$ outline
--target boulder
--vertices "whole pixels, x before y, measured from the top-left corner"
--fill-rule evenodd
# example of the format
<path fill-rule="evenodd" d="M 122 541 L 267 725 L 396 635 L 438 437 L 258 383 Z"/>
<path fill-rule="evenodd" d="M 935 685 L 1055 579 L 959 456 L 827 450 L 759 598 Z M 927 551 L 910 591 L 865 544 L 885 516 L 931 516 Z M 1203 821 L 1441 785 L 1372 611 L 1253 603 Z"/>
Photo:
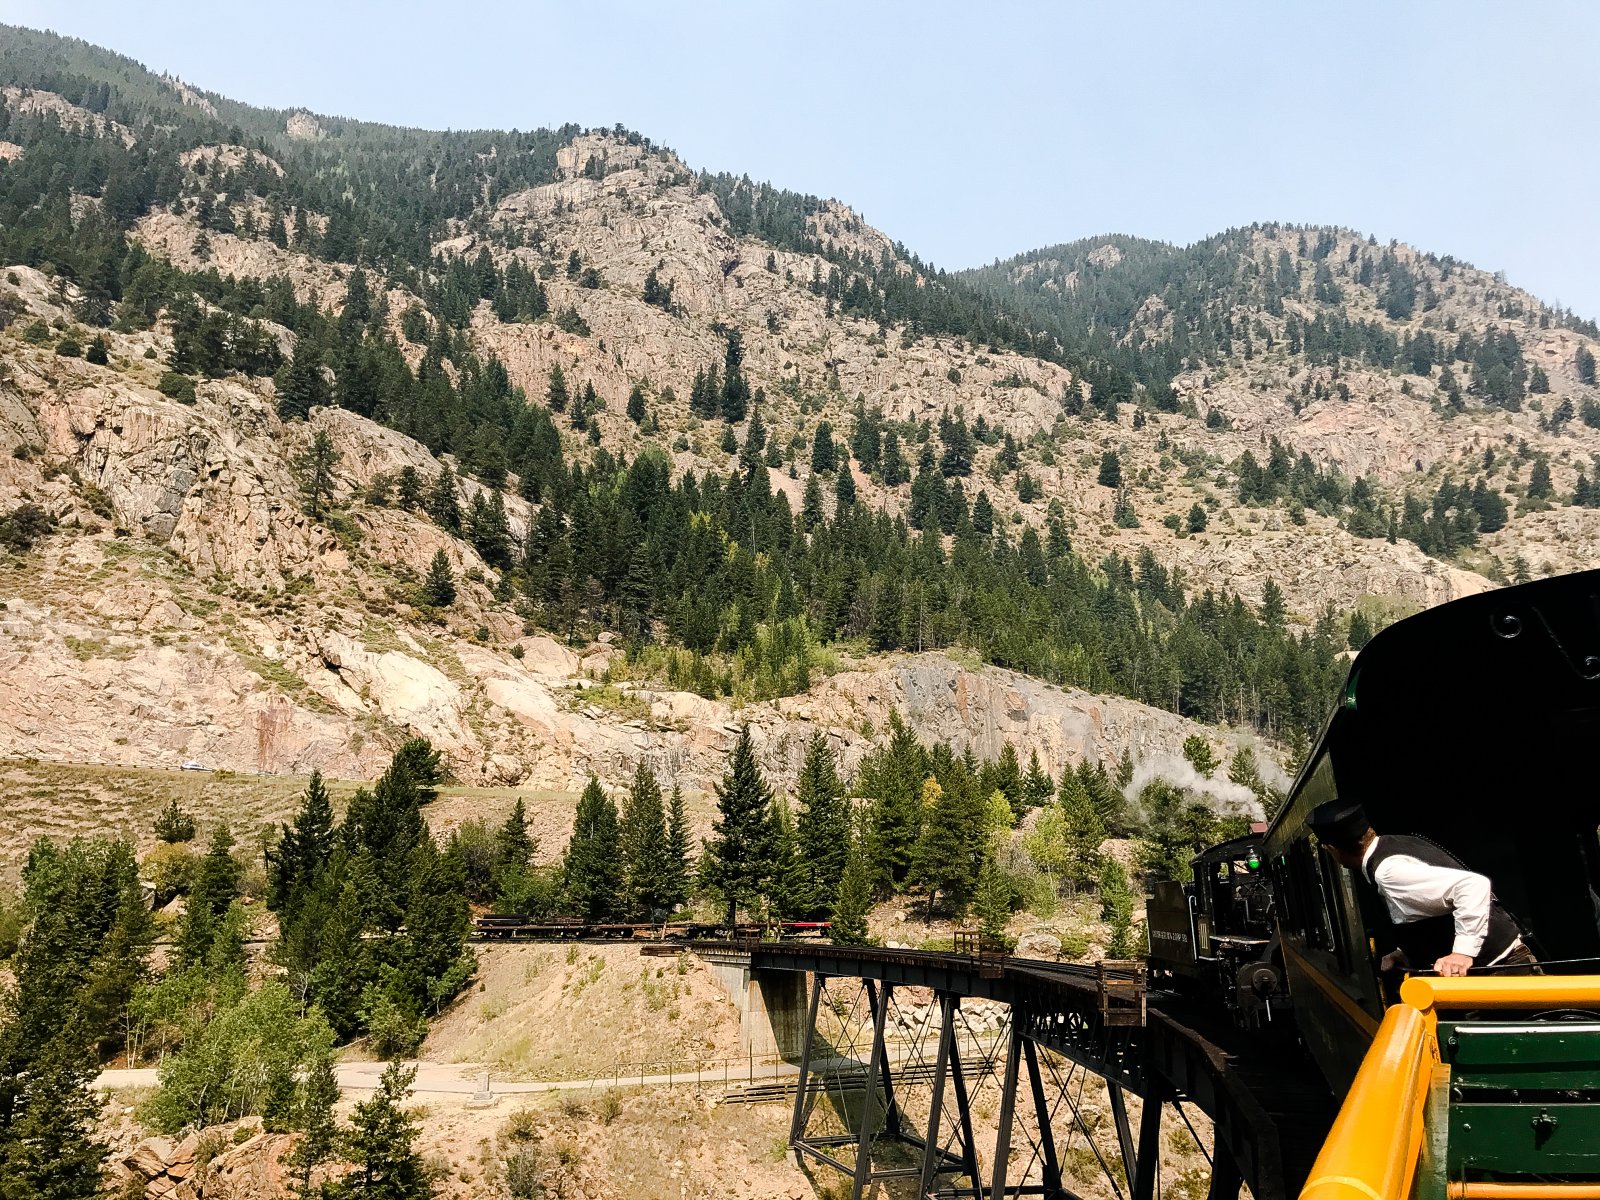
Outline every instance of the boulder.
<path fill-rule="evenodd" d="M 1060 939 L 1052 935 L 1044 933 L 1028 933 L 1019 938 L 1015 950 L 1016 956 L 1026 958 L 1059 959 L 1063 947 Z"/>
<path fill-rule="evenodd" d="M 168 1163 L 172 1158 L 174 1146 L 171 1140 L 163 1137 L 156 1137 L 140 1142 L 122 1161 L 123 1165 L 144 1179 L 148 1180 L 164 1173 Z"/>

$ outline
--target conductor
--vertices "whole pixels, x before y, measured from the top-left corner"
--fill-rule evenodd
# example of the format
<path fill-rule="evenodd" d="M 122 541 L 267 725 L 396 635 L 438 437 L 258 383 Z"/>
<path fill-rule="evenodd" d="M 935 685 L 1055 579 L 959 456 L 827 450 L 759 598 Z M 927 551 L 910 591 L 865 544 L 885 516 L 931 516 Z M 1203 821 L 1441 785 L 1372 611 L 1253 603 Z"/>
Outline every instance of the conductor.
<path fill-rule="evenodd" d="M 1317 806 L 1308 817 L 1308 826 L 1336 862 L 1360 874 L 1380 893 L 1392 922 L 1400 961 L 1392 953 L 1383 959 L 1384 970 L 1399 964 L 1422 970 L 1429 965 L 1441 976 L 1465 976 L 1470 968 L 1492 966 L 1518 973 L 1537 971 L 1537 960 L 1523 941 L 1516 920 L 1495 901 L 1489 878 L 1469 870 L 1450 853 L 1423 838 L 1375 833 L 1361 804 L 1335 800 Z"/>

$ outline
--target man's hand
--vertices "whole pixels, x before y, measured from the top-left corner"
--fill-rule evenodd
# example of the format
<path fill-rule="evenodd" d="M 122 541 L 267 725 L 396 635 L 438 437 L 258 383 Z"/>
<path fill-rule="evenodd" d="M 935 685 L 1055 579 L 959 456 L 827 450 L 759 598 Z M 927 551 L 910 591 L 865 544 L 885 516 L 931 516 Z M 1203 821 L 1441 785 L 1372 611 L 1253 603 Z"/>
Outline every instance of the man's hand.
<path fill-rule="evenodd" d="M 1441 977 L 1465 977 L 1474 960 L 1468 956 L 1456 953 L 1452 953 L 1438 959 L 1434 965 L 1434 969 Z"/>

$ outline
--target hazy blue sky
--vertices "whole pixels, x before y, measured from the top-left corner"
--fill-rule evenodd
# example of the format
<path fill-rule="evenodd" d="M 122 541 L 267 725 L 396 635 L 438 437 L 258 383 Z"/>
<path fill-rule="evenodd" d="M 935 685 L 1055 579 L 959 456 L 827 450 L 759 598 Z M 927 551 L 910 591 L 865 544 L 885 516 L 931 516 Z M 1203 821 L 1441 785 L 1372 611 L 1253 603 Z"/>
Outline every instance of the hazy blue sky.
<path fill-rule="evenodd" d="M 0 19 L 78 35 L 241 100 L 436 128 L 622 123 L 676 149 L 692 166 L 731 170 L 847 201 L 883 230 L 944 267 L 970 266 L 1044 244 L 1112 231 L 1185 241 L 1256 219 L 1340 224 L 1466 259 L 1588 315 L 1600 315 L 1600 245 L 1595 218 L 1600 180 L 1600 5 L 1578 0 L 1542 3 L 1134 3 L 715 3 L 343 3 L 339 1 L 0 0 Z"/>

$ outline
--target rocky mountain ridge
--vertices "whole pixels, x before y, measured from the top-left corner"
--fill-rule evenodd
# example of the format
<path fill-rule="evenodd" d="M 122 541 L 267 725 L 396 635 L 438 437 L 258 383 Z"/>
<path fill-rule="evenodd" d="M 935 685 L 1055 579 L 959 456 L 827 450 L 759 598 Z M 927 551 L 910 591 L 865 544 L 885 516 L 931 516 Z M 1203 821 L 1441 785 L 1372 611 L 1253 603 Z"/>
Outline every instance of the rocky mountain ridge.
<path fill-rule="evenodd" d="M 555 369 L 599 404 L 562 442 L 574 462 L 662 453 L 675 474 L 732 471 L 753 432 L 749 413 L 729 422 L 691 409 L 695 377 L 724 359 L 732 329 L 767 438 L 766 485 L 800 511 L 816 476 L 828 511 L 838 484 L 813 458 L 819 439 L 834 445 L 860 505 L 914 516 L 913 463 L 939 459 L 949 419 L 979 431 L 951 480 L 1013 539 L 1056 523 L 1088 563 L 1115 554 L 1181 571 L 1184 583 L 1262 602 L 1271 581 L 1298 624 L 1361 607 L 1387 617 L 1484 589 L 1512 572 L 1576 569 L 1600 547 L 1600 510 L 1566 503 L 1600 451 L 1592 376 L 1593 330 L 1476 269 L 1342 231 L 1258 225 L 1204 246 L 1225 281 L 1194 300 L 1159 253 L 1112 238 L 1054 250 L 953 282 L 836 203 L 698 175 L 674 155 L 624 131 L 561 131 L 522 149 L 509 134 L 477 155 L 478 196 L 426 230 L 427 269 L 368 251 L 341 258 L 349 215 L 295 201 L 303 155 L 353 154 L 370 131 L 301 112 L 269 114 L 151 77 L 137 103 L 178 105 L 165 117 L 193 143 L 173 155 L 172 200 L 132 212 L 125 236 L 148 257 L 198 277 L 247 281 L 339 318 L 360 258 L 384 326 L 413 370 L 441 344 L 493 362 L 534 406 L 543 404 Z M 738 707 L 634 677 L 613 635 L 563 645 L 506 597 L 504 572 L 422 514 L 368 495 L 406 468 L 429 480 L 456 458 L 348 410 L 316 406 L 306 422 L 284 419 L 280 385 L 234 372 L 196 382 L 194 403 L 163 393 L 176 330 L 167 311 L 146 328 L 84 320 L 95 285 L 36 260 L 0 269 L 0 508 L 39 507 L 58 530 L 6 561 L 1 674 L 11 686 L 0 752 L 155 765 L 195 759 L 237 770 L 306 770 L 368 777 L 398 737 L 423 732 L 449 753 L 463 779 L 569 787 L 591 771 L 620 781 L 641 758 L 692 787 L 706 787 L 736 721 L 755 724 L 777 777 L 787 779 L 810 727 L 829 731 L 850 762 L 898 707 L 925 733 L 991 752 L 1004 740 L 1037 747 L 1049 770 L 1072 758 L 1173 750 L 1194 727 L 1155 708 L 1064 690 L 938 653 L 877 658 L 852 647 L 803 695 Z M 36 139 L 64 126 L 129 147 L 166 136 L 120 111 L 114 93 L 69 95 L 11 83 L 0 95 L 7 163 L 26 166 Z M 1469 478 L 1488 481 L 1517 511 L 1443 560 L 1394 527 L 1405 500 Z M 1367 480 L 1391 528 L 1358 528 L 1348 502 L 1244 495 L 1244 455 L 1275 462 L 1274 445 L 1336 481 Z M 489 296 L 472 296 L 456 330 L 438 314 L 440 288 L 479 263 L 537 280 L 545 312 L 505 316 Z M 1511 339 L 1524 369 L 1514 406 L 1457 357 L 1462 340 Z M 336 521 L 309 516 L 301 499 L 302 454 L 322 434 L 335 452 Z M 504 490 L 462 474 L 461 501 L 500 492 L 510 538 L 520 546 L 539 509 L 512 472 Z M 894 481 L 852 447 L 864 419 L 901 433 L 908 478 Z M 443 615 L 420 611 L 414 591 L 437 551 L 450 563 L 459 597 Z M 84 184 L 71 193 L 72 220 L 87 230 L 123 202 L 107 185 Z M 1081 338 L 1050 302 L 1093 290 L 1105 339 Z M 250 315 L 289 360 L 303 336 L 260 304 Z M 108 352 L 99 365 L 60 349 L 94 339 Z M 1551 495 L 1530 495 L 1529 464 L 1547 469 Z M 1371 347 L 1409 348 L 1427 339 L 1406 367 Z M 1402 273 L 1417 296 L 1404 314 L 1392 295 Z M 494 172 L 522 155 L 528 187 Z M 961 308 L 991 296 L 991 317 Z"/>

